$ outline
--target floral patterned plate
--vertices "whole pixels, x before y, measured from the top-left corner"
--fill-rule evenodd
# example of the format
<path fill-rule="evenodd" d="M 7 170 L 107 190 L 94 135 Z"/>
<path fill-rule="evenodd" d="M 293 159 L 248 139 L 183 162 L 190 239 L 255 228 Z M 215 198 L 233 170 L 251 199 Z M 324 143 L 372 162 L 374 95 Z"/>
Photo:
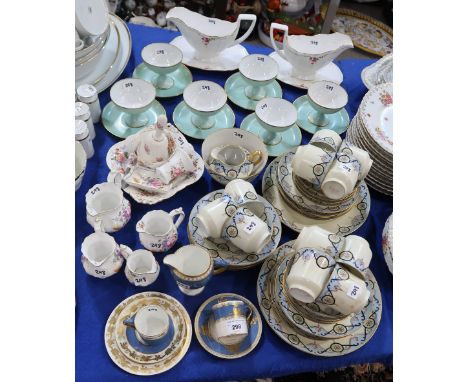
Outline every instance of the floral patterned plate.
<path fill-rule="evenodd" d="M 374 276 L 369 269 L 368 274 L 367 287 L 372 291 L 370 301 L 368 305 L 372 307 L 367 312 L 361 326 L 356 330 L 351 333 L 345 333 L 343 337 L 339 338 L 322 339 L 315 337 L 308 337 L 299 333 L 295 327 L 291 326 L 285 318 L 280 315 L 276 308 L 276 304 L 271 293 L 271 284 L 273 275 L 276 273 L 278 263 L 286 254 L 290 253 L 293 241 L 291 241 L 279 247 L 262 265 L 257 282 L 257 296 L 260 309 L 266 321 L 275 334 L 276 334 L 284 341 L 295 348 L 308 354 L 327 357 L 338 356 L 348 354 L 358 349 L 366 344 L 370 340 L 377 330 L 380 323 L 382 311 L 382 301 L 380 289 Z"/>
<path fill-rule="evenodd" d="M 339 8 L 330 28 L 334 32 L 340 32 L 350 36 L 355 47 L 376 55 L 383 56 L 393 51 L 393 30 L 385 24 L 371 17 L 359 12 L 349 9 Z"/>
<path fill-rule="evenodd" d="M 382 244 L 384 255 L 385 260 L 390 271 L 393 275 L 393 212 L 387 220 L 384 227 L 382 235 Z"/>
<path fill-rule="evenodd" d="M 186 152 L 191 158 L 196 169 L 194 173 L 175 179 L 172 183 L 169 191 L 162 193 L 152 193 L 132 186 L 128 186 L 122 189 L 136 201 L 143 204 L 155 204 L 161 201 L 169 198 L 186 187 L 199 180 L 203 174 L 204 170 L 204 163 L 200 155 L 194 149 L 181 132 L 171 124 L 167 123 L 167 132 L 171 134 L 169 141 Z M 106 156 L 106 163 L 110 171 L 108 178 L 111 182 L 114 173 L 124 174 L 129 162 L 137 160 L 135 152 L 140 140 L 140 135 L 153 128 L 150 126 L 143 129 L 136 134 L 131 136 L 124 140 L 117 143 L 110 148 Z"/>
<path fill-rule="evenodd" d="M 192 244 L 196 244 L 208 250 L 214 261 L 216 268 L 222 268 L 235 269 L 255 266 L 265 260 L 278 245 L 281 237 L 281 222 L 275 208 L 266 200 L 262 197 L 258 195 L 258 200 L 263 203 L 264 209 L 263 215 L 259 217 L 266 222 L 271 233 L 271 238 L 260 254 L 255 254 L 245 253 L 229 241 L 222 238 L 218 239 L 204 238 L 197 232 L 198 228 L 194 220 L 201 208 L 212 201 L 223 196 L 225 190 L 218 190 L 210 193 L 198 201 L 194 206 L 190 214 L 187 228 L 189 240 Z"/>
<path fill-rule="evenodd" d="M 378 144 L 380 146 L 387 152 L 393 155 L 393 83 L 384 83 L 376 86 L 369 91 L 364 97 L 359 108 L 359 116 L 363 125 L 367 131 Z"/>
<path fill-rule="evenodd" d="M 185 355 L 190 345 L 192 334 L 192 327 L 190 317 L 185 309 L 179 301 L 168 295 L 157 292 L 142 292 L 129 297 L 120 303 L 112 312 L 107 321 L 104 332 L 104 339 L 107 352 L 111 359 L 117 366 L 131 374 L 144 376 L 159 374 L 168 370 L 175 366 Z M 170 315 L 174 320 L 175 337 L 178 341 L 174 339 L 166 350 L 162 352 L 151 354 L 147 354 L 141 353 L 130 348 L 125 334 L 125 328 L 122 322 L 136 312 L 142 306 L 156 304 L 163 305 Z"/>
<path fill-rule="evenodd" d="M 288 206 L 280 194 L 277 173 L 277 169 L 280 158 L 275 158 L 270 164 L 265 171 L 262 182 L 262 193 L 265 199 L 275 207 L 283 223 L 294 231 L 299 232 L 306 226 L 317 225 L 324 229 L 336 234 L 343 236 L 350 234 L 359 228 L 366 220 L 369 214 L 371 201 L 369 191 L 365 182 L 362 182 L 358 191 L 358 197 L 354 206 L 347 212 L 343 215 L 329 220 L 319 220 L 306 217 Z"/>
<path fill-rule="evenodd" d="M 300 309 L 297 309 L 291 298 L 287 293 L 286 288 L 286 280 L 290 267 L 291 260 L 294 260 L 295 252 L 284 255 L 277 263 L 276 273 L 273 275 L 274 279 L 272 281 L 274 286 L 272 289 L 274 293 L 272 300 L 276 300 L 282 314 L 289 320 L 291 325 L 307 336 L 316 336 L 322 338 L 340 338 L 356 331 L 361 327 L 363 323 L 372 313 L 373 307 L 371 294 L 369 302 L 361 311 L 355 314 L 347 316 L 335 322 L 326 323 L 315 320 Z"/>

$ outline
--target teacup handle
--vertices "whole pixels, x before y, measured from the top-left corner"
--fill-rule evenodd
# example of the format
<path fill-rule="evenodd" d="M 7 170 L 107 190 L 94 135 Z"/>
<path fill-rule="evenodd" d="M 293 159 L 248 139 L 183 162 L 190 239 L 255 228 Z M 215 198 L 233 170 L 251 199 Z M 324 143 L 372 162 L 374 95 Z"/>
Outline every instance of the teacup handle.
<path fill-rule="evenodd" d="M 251 324 L 250 323 L 253 317 L 253 311 L 247 304 L 246 307 L 246 319 L 247 323 Z"/>
<path fill-rule="evenodd" d="M 121 254 L 124 258 L 126 261 L 133 253 L 133 251 L 128 246 L 124 245 L 119 245 L 120 252 Z"/>
<path fill-rule="evenodd" d="M 288 26 L 282 24 L 276 23 L 272 23 L 270 26 L 270 38 L 272 46 L 279 55 L 281 57 L 287 61 L 286 57 L 277 44 L 277 42 L 274 38 L 274 33 L 272 32 L 276 29 L 281 30 L 284 32 L 283 41 L 283 48 L 288 35 Z"/>
<path fill-rule="evenodd" d="M 177 215 L 178 217 L 178 218 L 174 223 L 176 230 L 178 228 L 184 219 L 185 218 L 185 214 L 182 208 L 182 207 L 170 211 L 169 215 L 173 220 Z"/>
<path fill-rule="evenodd" d="M 130 327 L 134 329 L 136 329 L 134 322 L 134 316 L 131 317 L 123 321 L 123 324 L 126 326 Z"/>
<path fill-rule="evenodd" d="M 251 33 L 256 24 L 257 16 L 253 14 L 240 14 L 237 19 L 237 21 L 240 26 L 240 22 L 244 20 L 247 21 L 251 21 L 251 23 L 247 31 L 240 37 L 234 41 L 232 42 L 230 46 L 233 46 L 239 44 L 245 40 Z"/>
<path fill-rule="evenodd" d="M 104 232 L 103 224 L 102 219 L 98 218 L 94 221 L 93 225 L 93 229 L 94 227 L 95 232 Z"/>
<path fill-rule="evenodd" d="M 248 159 L 250 161 L 255 165 L 256 165 L 261 161 L 262 157 L 262 153 L 260 150 L 256 150 L 249 154 Z"/>

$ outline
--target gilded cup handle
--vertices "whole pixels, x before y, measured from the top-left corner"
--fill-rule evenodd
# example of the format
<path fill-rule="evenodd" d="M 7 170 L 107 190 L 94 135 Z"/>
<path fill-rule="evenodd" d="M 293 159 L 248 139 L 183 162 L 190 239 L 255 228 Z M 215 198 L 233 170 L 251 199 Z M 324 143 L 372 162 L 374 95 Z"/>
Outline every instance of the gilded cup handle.
<path fill-rule="evenodd" d="M 253 316 L 253 310 L 248 306 L 246 306 L 246 309 L 248 313 L 246 317 L 246 321 L 250 324 L 252 320 Z"/>
<path fill-rule="evenodd" d="M 262 159 L 263 154 L 262 153 L 260 150 L 256 150 L 254 151 L 248 155 L 248 160 L 252 162 L 255 165 L 257 165 Z"/>
<path fill-rule="evenodd" d="M 134 322 L 134 317 L 131 317 L 123 321 L 123 324 L 126 326 L 130 327 L 134 329 L 136 329 Z"/>

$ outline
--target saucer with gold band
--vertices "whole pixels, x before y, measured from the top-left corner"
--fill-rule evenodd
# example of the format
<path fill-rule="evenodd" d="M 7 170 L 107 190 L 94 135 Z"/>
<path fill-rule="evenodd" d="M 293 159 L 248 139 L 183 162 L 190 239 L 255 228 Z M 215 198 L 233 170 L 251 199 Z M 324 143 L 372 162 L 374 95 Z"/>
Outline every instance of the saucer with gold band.
<path fill-rule="evenodd" d="M 107 352 L 114 363 L 122 369 L 133 375 L 153 375 L 162 373 L 174 367 L 185 355 L 190 345 L 192 334 L 192 329 L 190 317 L 180 302 L 168 295 L 157 292 L 142 292 L 129 297 L 120 303 L 111 313 L 105 326 L 104 337 Z M 173 336 L 164 349 L 156 348 L 140 343 L 135 339 L 134 330 L 123 323 L 134 315 L 142 308 L 149 305 L 156 305 L 162 307 L 168 315 L 173 325 Z"/>
<path fill-rule="evenodd" d="M 209 353 L 220 358 L 229 359 L 233 359 L 242 357 L 248 354 L 256 347 L 260 340 L 262 333 L 262 322 L 261 317 L 257 309 L 252 302 L 242 296 L 231 293 L 223 293 L 211 297 L 204 302 L 199 308 L 195 317 L 194 324 L 195 334 L 201 346 Z M 247 318 L 248 332 L 247 336 L 238 343 L 227 345 L 222 344 L 213 338 L 213 322 L 214 318 L 212 308 L 216 305 L 232 301 L 242 301 L 250 312 Z M 233 312 L 237 312 L 236 308 Z"/>

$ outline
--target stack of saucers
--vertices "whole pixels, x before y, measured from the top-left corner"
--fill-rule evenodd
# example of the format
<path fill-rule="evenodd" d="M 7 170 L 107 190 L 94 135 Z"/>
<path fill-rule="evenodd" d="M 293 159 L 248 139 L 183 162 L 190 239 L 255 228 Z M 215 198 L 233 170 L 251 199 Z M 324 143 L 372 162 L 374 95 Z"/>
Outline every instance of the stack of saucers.
<path fill-rule="evenodd" d="M 382 193 L 389 195 L 393 195 L 393 87 L 392 83 L 386 83 L 375 86 L 367 93 L 363 99 L 356 115 L 351 122 L 350 126 L 347 131 L 346 139 L 354 145 L 368 151 L 373 163 L 366 180 L 370 187 Z"/>
<path fill-rule="evenodd" d="M 358 349 L 367 343 L 375 333 L 380 322 L 382 310 L 382 301 L 381 294 L 377 281 L 371 271 L 367 268 L 372 254 L 365 240 L 357 236 L 340 237 L 329 233 L 324 235 L 323 245 L 304 246 L 301 242 L 311 243 L 316 237 L 313 232 L 306 232 L 306 235 L 301 235 L 294 241 L 287 242 L 281 246 L 263 263 L 257 282 L 257 296 L 260 308 L 265 320 L 275 334 L 291 346 L 308 354 L 329 357 L 348 354 Z M 364 267 L 362 261 L 354 261 L 362 252 L 362 248 L 366 248 L 365 252 Z M 327 232 L 315 227 L 308 227 L 307 231 Z M 320 277 L 322 282 L 320 288 L 316 283 Z M 311 297 L 307 303 L 305 297 Z M 318 277 L 322 272 L 325 276 Z"/>

